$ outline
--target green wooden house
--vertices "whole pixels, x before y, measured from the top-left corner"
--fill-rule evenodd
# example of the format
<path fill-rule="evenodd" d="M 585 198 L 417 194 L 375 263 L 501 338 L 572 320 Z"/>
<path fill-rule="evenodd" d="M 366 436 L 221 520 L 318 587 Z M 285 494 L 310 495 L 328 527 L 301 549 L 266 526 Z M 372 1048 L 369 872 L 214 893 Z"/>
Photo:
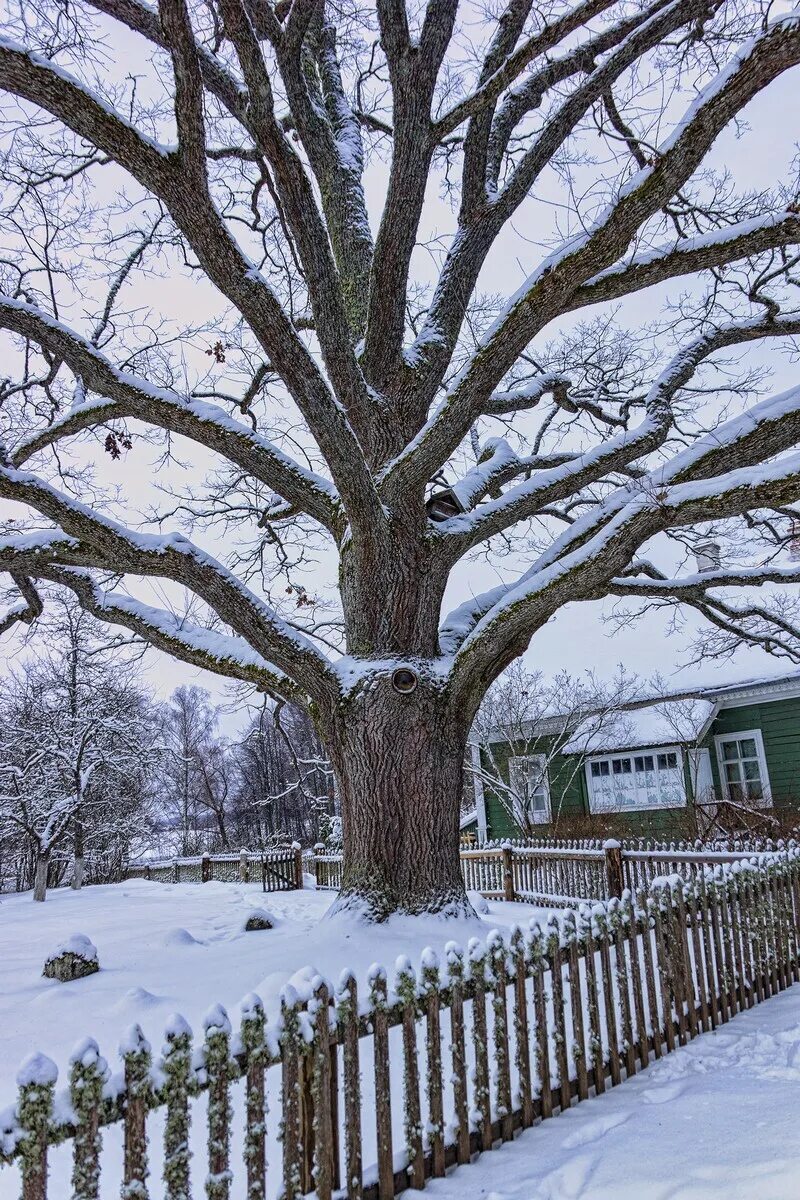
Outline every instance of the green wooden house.
<path fill-rule="evenodd" d="M 462 817 L 462 833 L 480 845 L 487 840 L 541 835 L 588 836 L 604 833 L 674 839 L 741 830 L 773 832 L 800 824 L 800 670 L 779 678 L 751 680 L 651 698 L 588 723 L 552 715 L 511 736 L 508 730 L 497 729 L 480 745 L 471 745 L 475 806 Z"/>

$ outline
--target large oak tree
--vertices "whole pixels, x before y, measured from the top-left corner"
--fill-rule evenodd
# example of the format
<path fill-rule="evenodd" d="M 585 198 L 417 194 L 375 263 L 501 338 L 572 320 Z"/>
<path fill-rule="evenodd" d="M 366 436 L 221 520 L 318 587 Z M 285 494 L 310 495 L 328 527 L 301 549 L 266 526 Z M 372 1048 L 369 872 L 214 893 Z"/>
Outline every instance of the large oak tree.
<path fill-rule="evenodd" d="M 794 654 L 795 626 L 787 600 L 739 602 L 730 589 L 799 578 L 800 569 L 775 557 L 791 535 L 800 488 L 800 389 L 764 399 L 757 372 L 736 363 L 745 344 L 797 335 L 798 192 L 793 183 L 746 190 L 714 160 L 715 144 L 762 91 L 800 63 L 800 19 L 747 0 L 507 0 L 491 3 L 301 0 L 94 0 L 68 6 L 39 0 L 13 12 L 0 47 L 0 86 L 6 94 L 1 319 L 9 339 L 3 388 L 0 498 L 22 505 L 28 517 L 4 527 L 0 565 L 18 591 L 3 624 L 36 619 L 40 581 L 69 587 L 87 609 L 170 654 L 309 709 L 331 756 L 342 804 L 345 842 L 344 899 L 363 901 L 372 915 L 465 906 L 457 853 L 462 767 L 470 722 L 487 687 L 565 604 L 616 595 L 647 604 L 689 604 L 709 618 L 721 638 L 743 636 Z M 158 444 L 174 499 L 158 518 L 186 517 L 203 542 L 137 524 L 131 489 L 148 443 Z M 749 555 L 708 574 L 674 571 L 681 553 L 712 529 L 726 531 Z M 500 582 L 447 614 L 444 593 L 454 571 L 500 554 Z M 321 609 L 302 564 L 326 546 L 337 554 L 339 611 Z M 188 445 L 216 467 L 181 491 L 170 481 Z M 146 600 L 142 579 L 183 588 L 193 600 L 178 611 Z M 86 472 L 101 445 L 119 465 L 119 495 Z M 672 308 L 668 321 L 638 298 L 658 285 Z M 497 296 L 497 280 L 511 290 L 512 260 L 528 273 L 513 297 Z"/>

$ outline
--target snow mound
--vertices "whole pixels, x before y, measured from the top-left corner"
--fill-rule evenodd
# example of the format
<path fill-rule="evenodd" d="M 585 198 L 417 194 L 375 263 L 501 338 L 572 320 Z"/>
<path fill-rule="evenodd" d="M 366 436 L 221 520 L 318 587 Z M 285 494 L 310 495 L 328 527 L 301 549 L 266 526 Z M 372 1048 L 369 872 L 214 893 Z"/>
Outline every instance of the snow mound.
<path fill-rule="evenodd" d="M 467 894 L 468 899 L 472 906 L 478 914 L 484 916 L 489 914 L 489 904 L 485 897 L 480 893 L 475 891 L 468 891 Z"/>
<path fill-rule="evenodd" d="M 127 990 L 113 1006 L 116 1011 L 124 1012 L 131 1009 L 148 1008 L 163 1003 L 162 999 L 141 986 L 136 986 Z"/>
<path fill-rule="evenodd" d="M 177 927 L 168 931 L 164 937 L 163 941 L 163 945 L 168 946 L 185 946 L 202 945 L 203 943 L 197 939 L 187 930 L 181 927 Z"/>

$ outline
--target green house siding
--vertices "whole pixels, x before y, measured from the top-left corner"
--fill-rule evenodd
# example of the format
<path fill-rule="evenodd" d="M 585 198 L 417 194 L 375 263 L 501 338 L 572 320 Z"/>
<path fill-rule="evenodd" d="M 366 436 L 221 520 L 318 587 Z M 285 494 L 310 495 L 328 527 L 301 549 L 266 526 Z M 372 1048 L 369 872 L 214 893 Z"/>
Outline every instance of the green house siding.
<path fill-rule="evenodd" d="M 773 803 L 778 815 L 796 813 L 800 810 L 800 697 L 765 703 L 734 707 L 721 710 L 712 725 L 705 743 L 709 749 L 715 790 L 718 796 L 722 794 L 715 739 L 717 735 L 757 729 L 761 732 Z"/>

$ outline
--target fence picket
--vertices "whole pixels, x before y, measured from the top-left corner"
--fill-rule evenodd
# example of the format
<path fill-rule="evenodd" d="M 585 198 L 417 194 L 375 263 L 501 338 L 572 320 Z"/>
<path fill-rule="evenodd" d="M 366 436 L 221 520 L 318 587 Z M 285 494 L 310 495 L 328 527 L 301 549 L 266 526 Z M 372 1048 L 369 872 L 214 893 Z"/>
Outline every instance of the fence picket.
<path fill-rule="evenodd" d="M 151 1057 L 150 1046 L 139 1026 L 134 1024 L 129 1031 L 120 1049 L 124 1064 L 125 1100 L 124 1127 L 124 1152 L 122 1200 L 147 1200 L 149 1194 L 146 1183 L 149 1172 L 147 1158 L 146 1116 L 150 1092 L 150 1073 Z"/>
<path fill-rule="evenodd" d="M 337 999 L 337 1016 L 343 1049 L 343 1076 L 346 1185 L 348 1200 L 361 1200 L 363 1192 L 361 1119 L 361 1090 L 360 1079 L 358 997 L 357 983 L 351 972 L 345 970 L 340 978 Z"/>
<path fill-rule="evenodd" d="M 551 1117 L 553 1112 L 547 1013 L 544 982 L 545 970 L 545 941 L 541 930 L 537 922 L 531 922 L 530 954 L 533 973 L 534 1003 L 536 1026 L 537 1049 L 536 1056 L 541 1113 L 543 1119 Z"/>
<path fill-rule="evenodd" d="M 246 1172 L 247 1200 L 264 1200 L 266 1188 L 266 1154 L 265 1145 L 266 1123 L 265 1078 L 265 1015 L 262 1002 L 256 994 L 249 994 L 242 1003 L 241 1042 L 246 1061 L 246 1107 L 244 1149 L 244 1159 Z"/>
<path fill-rule="evenodd" d="M 394 1193 L 394 1180 L 391 1111 L 391 1086 L 388 1031 L 386 974 L 382 968 L 372 968 L 370 976 L 370 999 L 373 1016 L 374 1067 L 375 1079 L 375 1109 L 378 1167 L 378 1184 L 379 1200 L 392 1200 Z"/>
<path fill-rule="evenodd" d="M 402 1029 L 404 1084 L 404 1129 L 408 1162 L 409 1183 L 412 1188 L 419 1190 L 425 1186 L 425 1169 L 423 1145 L 417 1036 L 417 984 L 416 975 L 409 958 L 398 958 L 395 989 L 402 1008 Z"/>
<path fill-rule="evenodd" d="M 458 1165 L 464 1165 L 470 1161 L 470 1137 L 467 1086 L 467 1075 L 463 994 L 464 966 L 463 951 L 456 943 L 450 942 L 446 947 L 446 953 L 450 999 L 452 1074 L 455 1119 L 457 1130 L 456 1151 Z"/>
<path fill-rule="evenodd" d="M 472 938 L 468 946 L 470 976 L 473 992 L 472 1022 L 473 1044 L 475 1063 L 474 1076 L 473 1106 L 476 1113 L 480 1147 L 484 1151 L 492 1148 L 493 1142 L 491 1115 L 490 1082 L 488 1059 L 488 1031 L 486 1011 L 486 946 L 477 939 Z"/>
<path fill-rule="evenodd" d="M 166 1190 L 166 1200 L 191 1200 L 189 1134 L 191 1117 L 189 1099 L 192 1047 L 192 1030 L 181 1016 L 174 1016 L 170 1021 L 161 1062 L 161 1070 L 165 1081 L 166 1113 L 164 1128 L 164 1155 L 163 1178 Z M 248 1200 L 263 1200 L 257 1193 L 248 1196 Z"/>
<path fill-rule="evenodd" d="M 487 940 L 489 951 L 489 967 L 493 984 L 492 997 L 494 1058 L 496 1078 L 496 1112 L 501 1124 L 501 1136 L 503 1141 L 510 1141 L 513 1136 L 511 1093 L 511 1082 L 506 991 L 506 947 L 501 935 L 495 930 Z"/>
<path fill-rule="evenodd" d="M 578 1102 L 588 1098 L 588 1084 L 582 996 L 581 992 L 580 963 L 577 928 L 574 913 L 567 912 L 564 922 L 564 937 L 567 948 L 571 1012 L 572 1018 L 572 1057 L 575 1068 Z"/>
<path fill-rule="evenodd" d="M 430 948 L 423 953 L 422 974 L 422 985 L 425 997 L 426 1025 L 427 1084 L 428 1114 L 428 1133 L 431 1152 L 431 1173 L 434 1178 L 442 1178 L 445 1172 L 444 1123 L 440 1011 L 440 982 L 438 957 Z"/>

